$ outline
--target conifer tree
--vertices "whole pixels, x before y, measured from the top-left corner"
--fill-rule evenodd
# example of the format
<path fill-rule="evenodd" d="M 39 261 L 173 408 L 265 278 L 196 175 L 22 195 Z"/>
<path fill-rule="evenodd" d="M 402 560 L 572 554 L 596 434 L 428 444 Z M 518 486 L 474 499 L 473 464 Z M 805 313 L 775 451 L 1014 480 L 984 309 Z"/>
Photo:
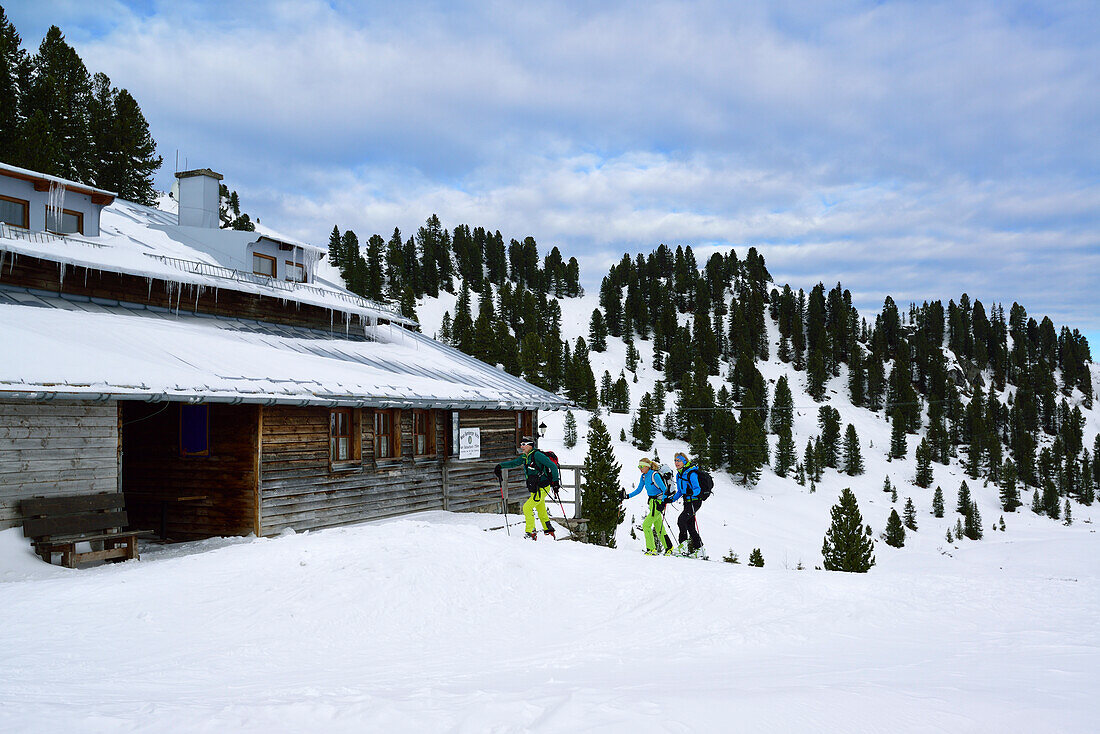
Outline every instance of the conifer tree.
<path fill-rule="evenodd" d="M 415 297 L 411 287 L 406 287 L 402 294 L 399 306 L 401 315 L 414 321 L 418 320 L 415 307 Z"/>
<path fill-rule="evenodd" d="M 964 480 L 959 487 L 956 507 L 956 512 L 963 515 L 967 514 L 971 504 L 971 497 L 969 488 L 965 480 Z"/>
<path fill-rule="evenodd" d="M 889 459 L 897 459 L 904 458 L 907 454 L 905 419 L 904 413 L 899 410 L 894 410 L 892 414 L 890 447 L 888 455 Z"/>
<path fill-rule="evenodd" d="M 1017 508 L 1021 506 L 1021 500 L 1017 484 L 1017 479 L 1015 465 L 1009 460 L 1005 462 L 1002 474 L 1002 483 L 1000 492 L 1000 496 L 1002 508 L 1005 512 L 1014 512 Z"/>
<path fill-rule="evenodd" d="M 907 498 L 904 510 L 904 523 L 907 529 L 914 531 L 918 529 L 915 506 L 911 498 Z"/>
<path fill-rule="evenodd" d="M 770 419 L 771 432 L 781 436 L 784 428 L 791 429 L 793 424 L 793 399 L 786 375 L 782 375 L 776 385 Z"/>
<path fill-rule="evenodd" d="M 831 510 L 832 522 L 824 538 L 822 553 L 825 570 L 866 573 L 875 563 L 872 539 L 866 536 L 856 497 L 848 487 L 841 491 L 838 502 Z"/>
<path fill-rule="evenodd" d="M 844 443 L 844 472 L 850 476 L 856 476 L 864 473 L 864 467 L 859 444 L 859 439 L 853 424 L 849 423 L 847 426 Z"/>
<path fill-rule="evenodd" d="M 748 564 L 751 567 L 763 567 L 765 565 L 761 550 L 758 548 L 754 548 L 749 557 Z"/>
<path fill-rule="evenodd" d="M 931 463 L 931 456 L 932 452 L 927 439 L 922 438 L 916 450 L 916 476 L 914 482 L 917 486 L 924 488 L 930 487 L 934 478 Z"/>
<path fill-rule="evenodd" d="M 91 157 L 92 146 L 89 126 L 88 109 L 91 99 L 91 78 L 83 62 L 57 26 L 51 26 L 33 58 L 30 85 L 26 98 L 27 108 L 41 114 L 45 127 L 45 138 L 50 141 L 56 156 L 40 171 L 83 183 L 92 179 L 93 168 Z"/>
<path fill-rule="evenodd" d="M 338 226 L 334 225 L 333 231 L 330 235 L 328 247 L 328 261 L 333 267 L 342 268 L 342 247 L 343 241 Z"/>
<path fill-rule="evenodd" d="M 946 542 L 950 544 L 954 543 L 955 539 L 952 532 L 952 528 L 948 528 L 945 535 Z"/>
<path fill-rule="evenodd" d="M 888 493 L 892 492 L 893 490 L 892 484 L 888 475 L 884 479 L 883 488 L 883 492 Z"/>
<path fill-rule="evenodd" d="M 818 420 L 821 431 L 821 440 L 825 466 L 832 468 L 837 468 L 839 463 L 840 443 L 840 416 L 838 411 L 833 407 L 827 405 L 819 407 Z"/>
<path fill-rule="evenodd" d="M 590 446 L 583 465 L 582 517 L 588 518 L 587 542 L 611 548 L 615 548 L 615 530 L 624 518 L 619 483 L 621 465 L 616 461 L 606 426 L 597 415 L 593 415 L 589 423 L 588 441 Z"/>
<path fill-rule="evenodd" d="M 14 25 L 7 19 L 4 9 L 0 6 L 0 160 L 13 165 L 32 168 L 26 147 L 31 141 L 25 137 L 27 112 L 24 102 L 24 97 L 28 88 L 31 68 L 29 55 L 21 47 L 22 41 Z"/>
<path fill-rule="evenodd" d="M 769 460 L 766 437 L 761 426 L 756 417 L 756 411 L 748 410 L 743 413 L 737 429 L 736 439 L 741 473 L 747 486 L 753 486 L 759 480 L 762 468 Z"/>
<path fill-rule="evenodd" d="M 903 547 L 905 542 L 905 529 L 899 516 L 896 509 L 892 509 L 886 525 L 884 539 L 887 544 L 897 548 Z"/>
<path fill-rule="evenodd" d="M 464 281 L 460 289 L 460 293 L 456 303 L 456 309 L 452 328 L 453 340 L 456 347 L 468 354 L 473 354 L 474 349 L 473 332 L 473 321 L 471 313 L 471 294 L 468 284 Z"/>
<path fill-rule="evenodd" d="M 107 126 L 110 142 L 104 158 L 92 162 L 93 169 L 92 176 L 97 186 L 116 192 L 122 198 L 151 206 L 155 204 L 155 192 L 153 188 L 153 175 L 161 166 L 163 158 L 156 155 L 156 144 L 149 131 L 148 123 L 135 99 L 126 89 L 113 92 L 107 119 L 93 120 L 93 124 L 103 124 Z"/>
<path fill-rule="evenodd" d="M 602 312 L 598 308 L 593 310 L 590 322 L 589 334 L 590 350 L 596 352 L 604 352 L 607 348 L 608 329 Z"/>
<path fill-rule="evenodd" d="M 965 514 L 964 533 L 970 540 L 980 540 L 983 536 L 981 517 L 976 502 L 971 501 Z"/>
<path fill-rule="evenodd" d="M 709 455 L 709 440 L 705 430 L 701 424 L 694 427 L 690 434 L 689 441 L 689 452 L 696 462 L 702 469 L 707 469 L 706 463 L 706 459 Z"/>
<path fill-rule="evenodd" d="M 780 431 L 777 443 L 774 469 L 777 475 L 784 478 L 790 470 L 797 462 L 796 448 L 793 439 L 790 427 L 785 427 Z M 804 476 L 799 483 L 804 484 Z"/>
<path fill-rule="evenodd" d="M 571 410 L 567 410 L 565 417 L 563 442 L 566 448 L 575 448 L 578 439 L 577 432 L 577 426 L 575 417 Z"/>
<path fill-rule="evenodd" d="M 944 517 L 944 499 L 942 489 L 938 486 L 937 486 L 934 493 L 932 503 L 932 511 L 934 516 L 938 518 Z"/>
<path fill-rule="evenodd" d="M 441 321 L 440 330 L 437 337 L 439 341 L 443 342 L 444 344 L 453 345 L 453 328 L 451 316 L 449 311 L 445 311 L 444 315 Z"/>
<path fill-rule="evenodd" d="M 1064 521 L 1063 519 L 1064 525 L 1068 526 L 1072 525 L 1072 513 L 1071 506 L 1069 498 L 1066 498 L 1065 501 L 1063 515 Z"/>

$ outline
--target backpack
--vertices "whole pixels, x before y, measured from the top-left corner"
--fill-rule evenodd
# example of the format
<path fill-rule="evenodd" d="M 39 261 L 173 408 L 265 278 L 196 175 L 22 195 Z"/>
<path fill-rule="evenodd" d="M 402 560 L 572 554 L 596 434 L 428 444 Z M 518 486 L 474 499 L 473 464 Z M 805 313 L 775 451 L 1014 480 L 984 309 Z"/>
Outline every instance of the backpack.
<path fill-rule="evenodd" d="M 536 481 L 540 487 L 548 485 L 551 480 L 551 475 L 548 469 L 536 465 L 537 469 L 537 477 Z M 534 450 L 543 454 L 551 460 L 556 466 L 560 466 L 560 462 L 555 452 L 551 451 L 543 451 L 539 449 Z"/>
<path fill-rule="evenodd" d="M 697 474 L 700 487 L 700 493 L 698 499 L 704 501 L 710 497 L 713 493 L 713 479 L 710 474 L 697 467 L 689 467 L 689 471 L 694 470 Z"/>
<path fill-rule="evenodd" d="M 658 472 L 665 484 L 666 488 L 665 498 L 671 498 L 675 493 L 675 484 L 673 470 L 663 463 L 660 467 Z"/>

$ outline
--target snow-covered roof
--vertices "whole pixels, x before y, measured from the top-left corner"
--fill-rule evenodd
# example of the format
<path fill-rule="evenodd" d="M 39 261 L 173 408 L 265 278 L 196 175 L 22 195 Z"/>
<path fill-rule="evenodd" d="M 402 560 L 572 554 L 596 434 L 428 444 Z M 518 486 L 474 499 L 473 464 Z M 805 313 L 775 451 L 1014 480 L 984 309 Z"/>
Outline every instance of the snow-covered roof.
<path fill-rule="evenodd" d="M 307 284 L 279 280 L 253 274 L 247 247 L 264 239 L 301 248 L 301 260 L 314 262 L 322 256 L 323 250 L 258 227 L 256 232 L 180 226 L 175 213 L 116 198 L 113 203 L 102 210 L 99 237 L 53 235 L 0 224 L 0 257 L 8 253 L 32 256 L 64 264 L 197 285 L 212 289 L 234 290 L 317 306 L 372 319 L 382 318 L 400 324 L 411 325 L 415 322 L 402 316 L 397 308 L 358 297 L 338 283 L 318 278 Z"/>
<path fill-rule="evenodd" d="M 0 162 L 0 173 L 5 173 L 16 178 L 31 181 L 41 181 L 59 184 L 76 193 L 94 194 L 111 199 L 117 197 L 116 193 L 77 182 L 19 167 Z"/>
<path fill-rule="evenodd" d="M 0 363 L 0 398 L 47 400 L 53 398 L 191 400 L 276 404 L 487 409 L 567 408 L 568 401 L 422 335 L 397 326 L 341 324 L 344 335 L 314 329 L 169 311 L 165 309 L 0 285 L 0 343 L 7 345 Z"/>

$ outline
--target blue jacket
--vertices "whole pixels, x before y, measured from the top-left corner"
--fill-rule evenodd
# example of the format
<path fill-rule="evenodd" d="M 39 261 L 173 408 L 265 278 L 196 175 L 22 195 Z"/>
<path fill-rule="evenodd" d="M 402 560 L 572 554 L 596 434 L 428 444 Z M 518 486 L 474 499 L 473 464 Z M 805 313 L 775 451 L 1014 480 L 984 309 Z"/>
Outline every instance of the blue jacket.
<path fill-rule="evenodd" d="M 664 497 L 667 488 L 664 481 L 656 470 L 650 469 L 641 476 L 636 490 L 627 495 L 628 499 L 638 495 L 644 488 L 647 492 L 649 499 Z"/>
<path fill-rule="evenodd" d="M 701 488 L 698 477 L 698 468 L 689 462 L 677 475 L 677 489 L 676 493 L 668 502 L 674 502 L 682 497 L 689 501 L 699 499 L 701 494 Z"/>

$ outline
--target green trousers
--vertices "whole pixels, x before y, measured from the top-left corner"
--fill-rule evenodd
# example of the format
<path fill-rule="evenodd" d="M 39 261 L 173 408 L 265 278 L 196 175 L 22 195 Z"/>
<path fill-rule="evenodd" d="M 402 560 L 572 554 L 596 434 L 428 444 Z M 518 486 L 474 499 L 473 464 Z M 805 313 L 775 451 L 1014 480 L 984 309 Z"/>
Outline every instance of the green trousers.
<path fill-rule="evenodd" d="M 539 518 L 541 522 L 540 529 L 544 529 L 549 521 L 548 513 L 546 508 L 545 499 L 549 491 L 549 487 L 544 487 L 530 495 L 523 505 L 523 510 L 525 517 L 525 531 L 529 533 L 535 531 L 535 511 L 537 510 Z"/>
<path fill-rule="evenodd" d="M 656 552 L 658 539 L 662 539 L 665 537 L 664 526 L 664 519 L 660 511 L 658 501 L 651 498 L 648 505 L 649 512 L 643 521 L 643 529 L 645 536 L 647 550 Z"/>

